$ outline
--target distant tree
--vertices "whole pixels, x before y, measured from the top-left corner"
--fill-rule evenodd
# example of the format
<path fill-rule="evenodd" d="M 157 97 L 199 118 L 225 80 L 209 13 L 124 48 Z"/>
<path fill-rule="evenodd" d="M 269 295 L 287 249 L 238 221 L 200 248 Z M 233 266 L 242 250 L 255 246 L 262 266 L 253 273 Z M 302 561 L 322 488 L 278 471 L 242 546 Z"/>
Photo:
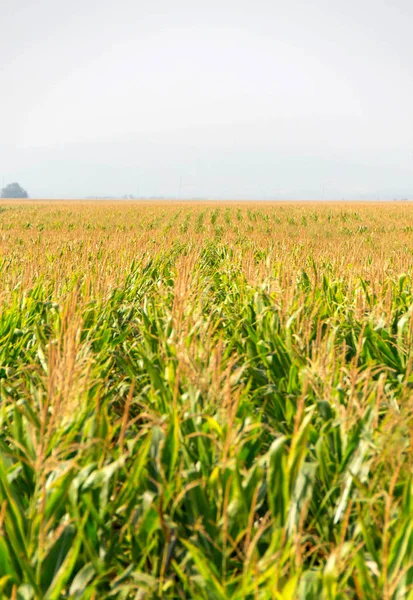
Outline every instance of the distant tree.
<path fill-rule="evenodd" d="M 1 198 L 29 198 L 28 194 L 17 182 L 9 184 L 2 189 L 0 194 Z"/>

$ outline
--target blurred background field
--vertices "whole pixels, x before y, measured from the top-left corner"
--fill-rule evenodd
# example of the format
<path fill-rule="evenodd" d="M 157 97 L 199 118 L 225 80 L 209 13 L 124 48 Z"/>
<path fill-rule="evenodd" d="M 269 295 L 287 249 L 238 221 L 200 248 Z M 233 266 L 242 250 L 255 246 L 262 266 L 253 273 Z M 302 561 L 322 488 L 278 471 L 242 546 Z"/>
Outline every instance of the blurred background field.
<path fill-rule="evenodd" d="M 91 276 L 97 284 L 121 281 L 130 267 L 131 261 L 186 244 L 186 252 L 199 250 L 202 245 L 211 243 L 222 244 L 246 258 L 258 250 L 264 252 L 272 264 L 281 260 L 286 271 L 305 268 L 309 259 L 320 261 L 319 267 L 328 262 L 342 273 L 346 271 L 358 275 L 364 272 L 379 274 L 390 270 L 399 271 L 409 268 L 412 256 L 413 208 L 409 203 L 313 203 L 267 203 L 234 202 L 225 204 L 214 202 L 135 202 L 23 201 L 1 201 L 0 206 L 0 251 L 3 262 L 3 277 L 12 284 L 14 274 L 18 283 L 22 274 L 30 281 L 40 275 L 57 283 L 69 275 Z M 266 261 L 254 261 L 258 273 Z"/>
<path fill-rule="evenodd" d="M 7 201 L 0 203 L 0 395 L 0 588 L 3 598 L 164 598 L 392 599 L 413 598 L 413 499 L 411 443 L 412 430 L 413 206 L 408 203 L 287 203 Z"/>

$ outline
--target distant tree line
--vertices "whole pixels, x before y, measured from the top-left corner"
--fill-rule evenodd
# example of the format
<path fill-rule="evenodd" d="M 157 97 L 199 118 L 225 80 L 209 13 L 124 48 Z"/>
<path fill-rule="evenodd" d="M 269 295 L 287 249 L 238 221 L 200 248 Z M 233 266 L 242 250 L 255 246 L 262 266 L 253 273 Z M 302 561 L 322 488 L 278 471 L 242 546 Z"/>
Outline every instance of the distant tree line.
<path fill-rule="evenodd" d="M 9 184 L 2 189 L 0 195 L 1 198 L 5 198 L 9 199 L 16 198 L 29 198 L 27 191 L 20 186 L 17 182 L 13 183 Z"/>

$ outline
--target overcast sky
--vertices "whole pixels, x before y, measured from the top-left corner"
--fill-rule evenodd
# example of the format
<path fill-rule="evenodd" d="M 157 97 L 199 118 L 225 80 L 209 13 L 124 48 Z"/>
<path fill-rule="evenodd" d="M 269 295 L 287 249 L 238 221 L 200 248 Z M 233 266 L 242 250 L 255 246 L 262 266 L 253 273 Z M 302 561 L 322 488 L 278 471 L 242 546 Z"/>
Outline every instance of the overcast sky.
<path fill-rule="evenodd" d="M 0 182 L 19 181 L 33 197 L 72 197 L 133 194 L 194 197 L 227 198 L 380 198 L 413 196 L 413 0 L 210 0 L 203 2 L 187 0 L 0 0 Z"/>

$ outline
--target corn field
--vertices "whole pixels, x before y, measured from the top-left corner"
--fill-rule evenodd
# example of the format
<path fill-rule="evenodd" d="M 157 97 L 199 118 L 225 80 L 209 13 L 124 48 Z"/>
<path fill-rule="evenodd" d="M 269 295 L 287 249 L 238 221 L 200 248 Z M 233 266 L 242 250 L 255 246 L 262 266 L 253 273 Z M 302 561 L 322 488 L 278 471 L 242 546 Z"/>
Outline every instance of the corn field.
<path fill-rule="evenodd" d="M 413 234 L 413 206 L 406 203 L 250 203 L 14 202 L 0 204 L 0 598 L 25 600 L 189 598 L 211 600 L 330 600 L 337 599 L 390 600 L 413 599 Z"/>

